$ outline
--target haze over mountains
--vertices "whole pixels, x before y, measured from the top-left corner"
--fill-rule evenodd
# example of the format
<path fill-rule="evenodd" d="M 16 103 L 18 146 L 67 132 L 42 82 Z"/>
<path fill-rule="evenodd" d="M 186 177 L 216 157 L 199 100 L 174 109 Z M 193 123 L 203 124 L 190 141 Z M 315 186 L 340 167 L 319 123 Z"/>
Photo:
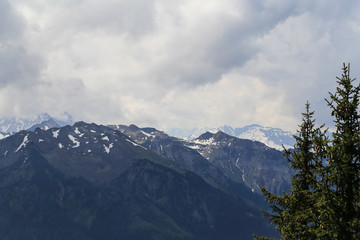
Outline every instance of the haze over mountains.
<path fill-rule="evenodd" d="M 252 239 L 252 233 L 270 236 L 278 236 L 273 227 L 268 224 L 260 209 L 266 207 L 258 185 L 265 185 L 271 191 L 277 193 L 289 190 L 291 177 L 293 173 L 281 152 L 258 141 L 238 138 L 221 131 L 214 133 L 206 132 L 194 139 L 186 139 L 174 137 L 154 128 L 140 128 L 134 125 L 114 125 L 106 126 L 82 122 L 66 125 L 47 115 L 43 115 L 33 127 L 28 127 L 29 121 L 21 120 L 21 124 L 16 121 L 6 121 L 9 130 L 13 126 L 28 128 L 17 133 L 10 132 L 8 136 L 0 141 L 0 239 L 22 239 L 30 237 L 41 239 L 116 239 L 120 238 L 129 239 Z M 268 130 L 266 137 L 271 135 L 271 129 L 253 126 L 248 129 Z M 235 134 L 246 133 L 228 127 L 222 129 Z M 279 137 L 283 133 L 279 131 L 272 135 Z"/>

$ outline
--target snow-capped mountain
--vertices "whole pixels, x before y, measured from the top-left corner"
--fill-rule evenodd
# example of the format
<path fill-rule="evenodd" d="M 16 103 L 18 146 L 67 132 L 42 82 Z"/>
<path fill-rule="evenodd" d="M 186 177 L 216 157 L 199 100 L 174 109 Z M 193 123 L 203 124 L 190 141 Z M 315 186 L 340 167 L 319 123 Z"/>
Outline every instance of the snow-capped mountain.
<path fill-rule="evenodd" d="M 44 121 L 51 119 L 51 118 L 50 114 L 44 113 L 34 117 L 22 118 L 13 117 L 9 118 L 1 118 L 0 121 L 0 131 L 5 133 L 14 132 L 18 132 L 29 128 L 36 124 L 38 124 Z"/>
<path fill-rule="evenodd" d="M 176 137 L 185 139 L 190 140 L 194 139 L 198 137 L 203 133 L 208 132 L 215 133 L 219 131 L 223 132 L 229 135 L 244 139 L 247 139 L 261 142 L 270 147 L 279 150 L 283 150 L 283 144 L 285 148 L 293 148 L 295 141 L 293 137 L 294 134 L 288 131 L 285 131 L 279 128 L 265 127 L 255 124 L 239 128 L 234 128 L 230 126 L 226 125 L 216 128 L 186 129 L 175 128 L 168 131 L 168 134 Z"/>
<path fill-rule="evenodd" d="M 50 119 L 45 121 L 44 121 L 38 124 L 36 124 L 26 130 L 33 131 L 35 131 L 37 127 L 38 128 L 39 128 L 43 130 L 47 130 L 51 128 L 58 128 L 62 126 L 55 121 L 56 120 Z"/>
<path fill-rule="evenodd" d="M 262 215 L 259 208 L 251 198 L 244 195 L 235 195 L 213 187 L 196 174 L 180 167 L 172 161 L 164 158 L 152 151 L 134 141 L 128 135 L 135 137 L 140 141 L 149 141 L 151 148 L 161 146 L 166 150 L 164 143 L 177 144 L 172 141 L 165 142 L 167 136 L 150 128 L 138 129 L 131 125 L 128 130 L 120 127 L 115 129 L 100 125 L 78 122 L 74 125 L 44 130 L 38 128 L 34 131 L 21 131 L 0 141 L 0 210 L 1 214 L 0 229 L 7 229 L 0 232 L 0 239 L 87 239 L 91 240 L 110 239 L 160 239 L 169 239 L 180 240 L 187 239 L 226 240 L 251 239 L 253 234 L 278 236 Z M 179 147 L 179 151 L 185 151 L 183 155 L 187 156 L 187 149 Z"/>
<path fill-rule="evenodd" d="M 96 176 L 100 179 L 106 178 L 125 170 L 125 166 L 129 166 L 128 161 L 145 156 L 149 159 L 161 159 L 155 154 L 151 155 L 144 152 L 148 151 L 143 147 L 135 143 L 127 137 L 119 132 L 103 126 L 94 124 L 87 124 L 83 122 L 78 122 L 72 126 L 67 126 L 59 128 L 53 128 L 46 130 L 38 128 L 34 131 L 21 131 L 8 138 L 1 141 L 0 148 L 0 168 L 9 161 L 12 162 L 15 157 L 23 152 L 29 144 L 33 145 L 48 158 L 50 163 L 68 174 L 76 173 L 90 180 Z M 102 168 L 109 168 L 109 171 L 97 171 Z M 78 163 L 74 165 L 69 163 L 74 161 Z M 68 159 L 69 162 L 63 159 Z"/>
<path fill-rule="evenodd" d="M 293 148 L 295 143 L 294 134 L 288 131 L 283 130 L 278 128 L 265 127 L 255 124 L 253 125 L 246 126 L 242 128 L 236 128 L 234 136 L 240 138 L 253 140 L 261 142 L 268 146 L 279 150 L 283 150 L 283 146 L 288 149 Z"/>
<path fill-rule="evenodd" d="M 27 129 L 35 130 L 36 127 L 39 127 L 44 130 L 55 127 L 59 127 L 73 124 L 72 117 L 68 114 L 66 114 L 67 120 L 63 121 L 54 118 L 47 113 L 43 113 L 36 116 L 27 117 L 23 118 L 14 117 L 8 118 L 0 118 L 0 140 L 22 130 L 29 130 Z"/>

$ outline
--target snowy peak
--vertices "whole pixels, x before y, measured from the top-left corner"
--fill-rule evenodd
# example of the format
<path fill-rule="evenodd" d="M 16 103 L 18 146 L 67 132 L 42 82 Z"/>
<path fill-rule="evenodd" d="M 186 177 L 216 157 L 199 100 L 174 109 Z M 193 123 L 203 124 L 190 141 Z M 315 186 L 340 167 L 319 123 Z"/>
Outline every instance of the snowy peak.
<path fill-rule="evenodd" d="M 207 128 L 187 130 L 175 129 L 171 129 L 169 132 L 170 135 L 188 140 L 195 139 L 199 136 L 206 132 L 213 133 L 220 131 L 225 133 L 229 135 L 244 139 L 252 140 L 261 142 L 270 147 L 279 150 L 283 150 L 282 144 L 287 148 L 293 148 L 295 141 L 293 137 L 293 133 L 279 129 L 280 128 L 265 127 L 255 124 L 239 128 L 234 128 L 230 126 L 226 125 L 216 128 Z"/>
<path fill-rule="evenodd" d="M 44 121 L 51 119 L 50 115 L 46 113 L 44 113 L 34 117 L 24 118 L 19 118 L 15 117 L 9 118 L 1 118 L 0 121 L 0 131 L 5 133 L 14 132 L 18 132 L 22 130 L 25 130 L 31 127 L 36 124 L 38 124 Z"/>
<path fill-rule="evenodd" d="M 274 148 L 278 150 L 283 150 L 283 146 L 288 149 L 293 147 L 295 143 L 295 139 L 293 137 L 294 134 L 290 132 L 282 130 L 278 128 L 265 127 L 258 125 L 250 125 L 243 128 L 236 128 L 234 136 L 239 138 L 248 139 L 261 142 L 265 144 L 270 147 Z"/>
<path fill-rule="evenodd" d="M 78 122 L 71 126 L 67 126 L 59 128 L 53 128 L 45 130 L 38 128 L 33 132 L 29 131 L 22 131 L 5 140 L 7 140 L 13 142 L 13 147 L 4 149 L 4 152 L 11 152 L 16 153 L 25 150 L 28 143 L 36 144 L 34 145 L 43 152 L 61 151 L 63 155 L 67 152 L 75 153 L 78 155 L 87 155 L 91 154 L 104 155 L 112 154 L 116 145 L 117 147 L 117 151 L 122 148 L 135 148 L 133 147 L 144 149 L 144 147 L 140 146 L 121 133 L 110 128 L 104 126 L 93 124 L 89 124 L 82 122 Z M 0 148 L 6 146 L 6 141 L 0 143 Z"/>
<path fill-rule="evenodd" d="M 215 134 L 210 132 L 206 132 L 202 134 L 196 139 L 200 141 L 204 140 L 208 140 L 214 137 Z"/>
<path fill-rule="evenodd" d="M 67 119 L 66 121 L 62 121 L 55 118 L 46 113 L 43 113 L 36 116 L 29 117 L 25 118 L 11 117 L 13 118 L 0 118 L 0 140 L 22 130 L 29 130 L 33 131 L 38 127 L 44 130 L 55 127 L 59 127 L 73 124 L 72 117 L 68 114 L 66 114 Z"/>
<path fill-rule="evenodd" d="M 38 128 L 39 128 L 43 130 L 47 130 L 51 128 L 57 128 L 61 127 L 55 120 L 51 119 L 47 120 L 46 120 L 38 124 L 33 125 L 31 128 L 27 129 L 27 130 L 31 131 L 35 131 L 37 127 Z"/>

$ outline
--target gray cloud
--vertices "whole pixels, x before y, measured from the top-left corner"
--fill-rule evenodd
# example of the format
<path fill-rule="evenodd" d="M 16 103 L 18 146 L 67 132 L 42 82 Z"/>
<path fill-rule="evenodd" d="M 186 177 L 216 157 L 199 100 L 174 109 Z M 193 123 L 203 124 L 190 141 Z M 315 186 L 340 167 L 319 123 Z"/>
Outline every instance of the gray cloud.
<path fill-rule="evenodd" d="M 41 11 L 50 11 L 49 22 L 47 23 L 48 27 L 64 31 L 74 31 L 74 34 L 81 32 L 105 31 L 109 34 L 124 34 L 131 37 L 140 36 L 152 30 L 154 23 L 154 2 L 145 0 L 131 1 L 122 0 L 118 1 L 114 1 L 110 0 L 101 2 L 93 0 L 88 1 L 66 2 L 62 1 L 54 4 L 56 7 L 49 6 L 48 8 L 45 8 Z M 59 19 L 63 19 L 60 23 Z"/>
<path fill-rule="evenodd" d="M 288 113 L 293 116 L 300 116 L 300 112 L 304 111 L 304 105 L 307 99 L 314 105 L 312 107 L 316 110 L 318 121 L 332 125 L 324 98 L 327 98 L 329 91 L 333 92 L 336 87 L 336 80 L 335 76 L 341 75 L 341 67 L 343 62 L 351 62 L 354 70 L 353 77 L 359 74 L 359 57 L 353 52 L 357 47 L 357 42 L 360 37 L 359 33 L 356 29 L 360 22 L 355 13 L 359 8 L 359 4 L 356 3 L 348 5 L 337 1 L 332 5 L 320 1 L 315 4 L 311 4 L 299 15 L 290 17 L 274 28 L 259 41 L 262 48 L 256 56 L 247 65 L 244 69 L 249 75 L 256 76 L 269 86 L 276 86 L 286 94 L 283 105 L 287 105 L 292 106 L 292 110 Z"/>
<path fill-rule="evenodd" d="M 17 85 L 22 88 L 29 87 L 35 82 L 40 80 L 40 72 L 43 67 L 43 62 L 41 58 L 35 54 L 34 55 L 27 53 L 26 49 L 12 44 L 3 44 L 0 49 L 0 83 L 2 88 L 10 84 L 13 85 Z"/>
<path fill-rule="evenodd" d="M 189 26 L 174 26 L 174 38 L 167 42 L 170 58 L 164 58 L 164 62 L 156 66 L 153 74 L 158 77 L 161 76 L 158 80 L 170 86 L 175 85 L 183 85 L 192 87 L 203 84 L 219 81 L 222 75 L 232 70 L 233 68 L 241 66 L 250 60 L 259 50 L 259 48 L 256 43 L 257 38 L 261 37 L 274 27 L 293 14 L 299 14 L 296 7 L 296 3 L 288 4 L 278 7 L 276 2 L 268 2 L 269 6 L 265 6 L 263 1 L 228 1 L 229 6 L 226 8 L 219 2 L 219 8 L 207 10 L 199 11 L 194 19 L 187 19 L 188 16 L 182 16 L 182 21 L 180 20 L 183 24 L 191 22 L 191 31 L 187 32 L 181 32 Z"/>
<path fill-rule="evenodd" d="M 26 23 L 24 19 L 8 1 L 1 1 L 0 6 L 0 88 L 3 88 L 9 85 L 17 86 L 21 88 L 27 88 L 35 84 L 35 82 L 39 81 L 42 68 L 44 67 L 44 63 L 41 58 L 37 53 L 29 53 L 29 52 L 24 43 L 24 34 L 26 30 Z"/>
<path fill-rule="evenodd" d="M 7 0 L 4 0 L 0 2 L 0 43 L 3 43 L 10 40 L 15 39 L 23 34 L 22 33 L 22 32 L 24 28 L 24 24 L 23 20 L 14 10 L 10 4 Z"/>
<path fill-rule="evenodd" d="M 342 62 L 351 62 L 354 76 L 360 73 L 360 60 L 357 55 L 360 20 L 358 16 L 359 2 L 344 3 L 338 0 L 330 4 L 326 1 L 246 0 L 228 0 L 203 2 L 199 0 L 170 1 L 86 0 L 49 2 L 44 0 L 13 0 L 11 4 L 7 1 L 0 2 L 0 111 L 2 115 L 43 112 L 54 114 L 68 111 L 77 119 L 110 123 L 134 123 L 164 128 L 174 126 L 187 127 L 218 126 L 227 123 L 237 126 L 253 123 L 257 123 L 291 129 L 295 128 L 306 100 L 311 100 L 322 122 L 327 120 L 323 99 L 335 86 L 335 76 L 339 75 Z"/>

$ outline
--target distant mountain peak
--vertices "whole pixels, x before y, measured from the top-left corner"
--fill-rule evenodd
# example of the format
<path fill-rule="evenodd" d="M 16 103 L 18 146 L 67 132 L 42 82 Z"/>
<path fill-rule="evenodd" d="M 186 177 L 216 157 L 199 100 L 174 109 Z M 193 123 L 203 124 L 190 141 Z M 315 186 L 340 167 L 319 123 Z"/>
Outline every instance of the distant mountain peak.
<path fill-rule="evenodd" d="M 220 127 L 216 128 L 212 128 L 190 129 L 169 129 L 168 134 L 176 137 L 185 139 L 189 140 L 196 139 L 204 133 L 208 132 L 215 133 L 219 131 L 223 132 L 229 135 L 244 139 L 262 142 L 269 147 L 274 148 L 278 150 L 283 150 L 283 144 L 287 148 L 293 148 L 295 141 L 293 137 L 293 133 L 283 130 L 279 128 L 267 127 L 262 126 L 258 124 L 253 124 L 238 128 L 234 128 L 228 125 L 224 125 Z"/>
<path fill-rule="evenodd" d="M 40 128 L 46 130 L 50 128 L 63 126 L 72 124 L 72 117 L 68 113 L 64 113 L 67 119 L 65 120 L 59 120 L 51 116 L 47 113 L 42 113 L 36 116 L 20 117 L 13 117 L 5 118 L 7 117 L 0 118 L 0 139 L 4 138 L 22 130 L 28 130 L 33 131 L 37 128 Z"/>
<path fill-rule="evenodd" d="M 210 132 L 206 132 L 204 133 L 197 138 L 199 140 L 207 140 L 214 137 L 215 134 Z"/>
<path fill-rule="evenodd" d="M 206 132 L 196 139 L 190 140 L 183 140 L 187 142 L 186 146 L 195 150 L 224 173 L 228 177 L 237 182 L 246 184 L 253 192 L 262 193 L 258 185 L 266 185 L 269 190 L 273 192 L 280 193 L 288 189 L 290 180 L 292 175 L 292 171 L 282 153 L 273 148 L 269 147 L 258 141 L 254 141 L 247 139 L 242 139 L 227 134 L 219 130 L 216 134 Z"/>
<path fill-rule="evenodd" d="M 34 130 L 38 128 L 45 130 L 47 130 L 51 128 L 59 128 L 60 126 L 55 120 L 51 119 L 47 120 L 46 120 L 38 124 L 37 124 L 34 125 L 30 128 L 26 130 L 32 131 L 36 131 Z"/>
<path fill-rule="evenodd" d="M 134 124 L 130 124 L 132 125 L 129 125 L 129 128 L 134 131 L 139 130 L 139 127 Z"/>

